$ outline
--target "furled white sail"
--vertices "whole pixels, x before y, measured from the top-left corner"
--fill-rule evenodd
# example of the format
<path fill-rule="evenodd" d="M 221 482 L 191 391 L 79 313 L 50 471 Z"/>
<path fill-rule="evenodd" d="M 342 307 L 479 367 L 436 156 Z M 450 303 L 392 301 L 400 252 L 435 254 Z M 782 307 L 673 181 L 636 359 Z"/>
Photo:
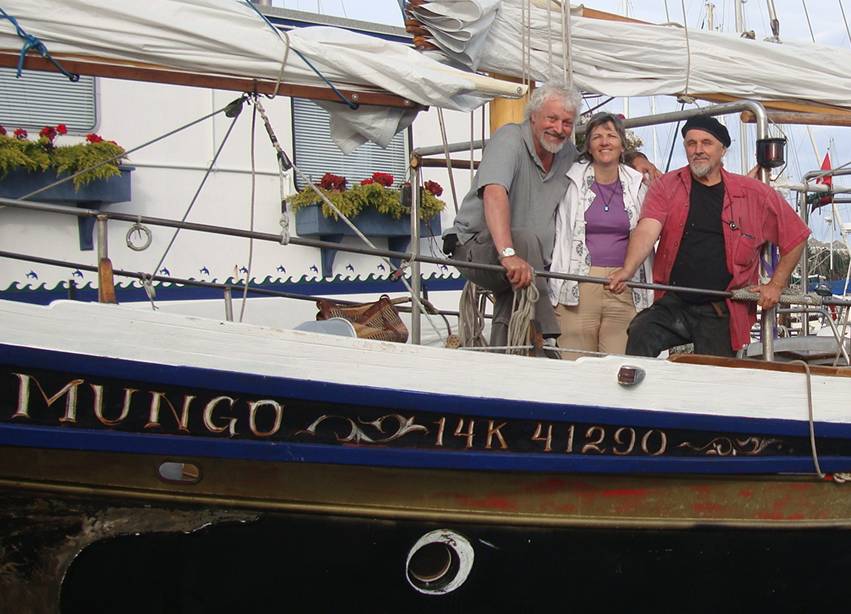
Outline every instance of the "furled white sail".
<path fill-rule="evenodd" d="M 467 111 L 496 96 L 521 96 L 524 87 L 449 67 L 404 45 L 335 28 L 319 27 L 305 28 L 282 35 L 245 0 L 148 0 L 144 2 L 107 0 L 3 0 L 2 7 L 25 31 L 39 38 L 56 58 L 72 57 L 106 63 L 140 64 L 193 73 L 237 76 L 276 82 L 284 60 L 283 80 L 290 84 L 325 85 L 301 56 L 315 66 L 323 75 L 340 88 L 387 91 L 420 104 Z M 333 122 L 338 128 L 335 138 L 344 150 L 349 150 L 368 139 L 383 145 L 397 132 L 411 123 L 415 110 L 363 108 L 342 114 Z M 0 51 L 17 52 L 23 43 L 11 21 L 0 18 Z M 345 121 L 351 115 L 356 121 Z"/>
<path fill-rule="evenodd" d="M 851 109 L 851 50 L 799 43 L 773 43 L 745 39 L 733 34 L 685 29 L 679 26 L 646 24 L 579 17 L 574 13 L 570 19 L 573 78 L 580 89 L 615 96 L 633 96 L 723 93 L 735 97 L 771 101 L 812 101 Z M 451 58 L 475 69 L 542 80 L 563 75 L 563 41 L 562 15 L 557 7 L 548 10 L 533 2 L 528 12 L 526 0 L 427 0 L 417 7 L 409 7 L 434 37 L 433 41 Z M 467 18 L 444 30 L 434 10 L 449 11 L 454 7 Z"/>

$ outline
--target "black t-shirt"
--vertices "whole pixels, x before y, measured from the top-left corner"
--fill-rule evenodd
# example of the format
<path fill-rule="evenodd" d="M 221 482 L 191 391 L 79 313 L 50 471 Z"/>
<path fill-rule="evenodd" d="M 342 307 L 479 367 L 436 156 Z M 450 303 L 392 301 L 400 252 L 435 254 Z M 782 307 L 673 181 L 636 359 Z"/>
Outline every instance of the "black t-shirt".
<path fill-rule="evenodd" d="M 725 290 L 733 277 L 727 268 L 721 215 L 724 196 L 724 185 L 722 181 L 710 187 L 692 179 L 689 211 L 680 247 L 671 271 L 670 284 L 674 285 L 719 290 Z M 686 302 L 697 304 L 720 300 L 716 297 L 684 292 L 677 294 Z"/>

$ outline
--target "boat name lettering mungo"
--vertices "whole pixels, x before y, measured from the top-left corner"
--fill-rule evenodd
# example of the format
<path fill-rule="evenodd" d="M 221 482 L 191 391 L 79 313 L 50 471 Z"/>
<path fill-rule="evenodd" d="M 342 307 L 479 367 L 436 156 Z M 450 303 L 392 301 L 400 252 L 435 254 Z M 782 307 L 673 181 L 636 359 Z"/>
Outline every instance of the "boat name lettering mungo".
<path fill-rule="evenodd" d="M 341 403 L 322 403 L 294 398 L 243 398 L 239 393 L 171 386 L 153 389 L 141 383 L 130 383 L 102 378 L 79 377 L 71 374 L 10 368 L 4 372 L 1 403 L 12 410 L 2 417 L 8 423 L 115 430 L 152 436 L 173 435 L 336 445 L 353 445 L 429 449 L 620 456 L 779 456 L 801 454 L 808 446 L 807 438 L 696 431 L 667 428 L 651 428 L 633 425 L 511 419 L 490 416 L 472 417 L 467 415 L 352 406 Z M 824 451 L 830 451 L 838 444 L 827 439 L 819 442 Z"/>

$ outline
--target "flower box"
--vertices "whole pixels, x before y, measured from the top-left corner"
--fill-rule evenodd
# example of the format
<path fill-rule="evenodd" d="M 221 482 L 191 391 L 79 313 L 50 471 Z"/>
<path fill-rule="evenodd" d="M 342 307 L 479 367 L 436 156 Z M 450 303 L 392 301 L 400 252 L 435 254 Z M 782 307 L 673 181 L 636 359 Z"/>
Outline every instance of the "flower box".
<path fill-rule="evenodd" d="M 406 253 L 410 243 L 411 221 L 406 216 L 396 220 L 373 209 L 365 209 L 351 220 L 363 234 L 369 237 L 386 237 L 388 241 L 388 250 Z M 358 236 L 344 221 L 324 217 L 320 206 L 316 204 L 299 208 L 296 212 L 296 229 L 299 236 L 315 238 L 325 241 L 340 243 L 345 236 Z M 439 236 L 441 232 L 440 216 L 437 215 L 426 221 L 420 221 L 420 237 Z M 337 249 L 321 248 L 322 273 L 323 277 L 331 277 Z M 395 266 L 399 265 L 398 259 L 391 259 Z"/>
<path fill-rule="evenodd" d="M 35 196 L 32 200 L 40 202 L 75 205 L 82 208 L 100 209 L 101 205 L 131 201 L 131 173 L 134 167 L 120 166 L 120 175 L 92 181 L 76 189 L 71 181 L 67 181 Z M 59 177 L 55 170 L 37 171 L 32 172 L 22 169 L 12 169 L 0 182 L 0 197 L 17 199 L 57 181 Z M 78 223 L 80 250 L 93 250 L 93 231 L 95 219 L 91 217 L 78 217 Z"/>

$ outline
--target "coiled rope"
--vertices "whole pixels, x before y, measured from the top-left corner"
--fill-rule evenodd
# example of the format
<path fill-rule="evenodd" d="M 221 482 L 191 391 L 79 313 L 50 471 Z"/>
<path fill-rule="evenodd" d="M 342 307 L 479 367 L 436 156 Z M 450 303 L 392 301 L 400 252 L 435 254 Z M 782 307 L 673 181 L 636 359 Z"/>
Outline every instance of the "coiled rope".
<path fill-rule="evenodd" d="M 512 306 L 512 313 L 508 327 L 508 354 L 524 354 L 527 348 L 532 344 L 531 323 L 533 318 L 535 305 L 539 298 L 540 294 L 534 283 L 534 275 L 533 282 L 528 286 L 520 290 L 515 290 Z"/>
<path fill-rule="evenodd" d="M 487 344 L 483 334 L 485 320 L 484 316 L 487 294 L 484 290 L 472 282 L 467 281 L 463 289 L 459 304 L 458 334 L 461 347 L 485 347 Z"/>

